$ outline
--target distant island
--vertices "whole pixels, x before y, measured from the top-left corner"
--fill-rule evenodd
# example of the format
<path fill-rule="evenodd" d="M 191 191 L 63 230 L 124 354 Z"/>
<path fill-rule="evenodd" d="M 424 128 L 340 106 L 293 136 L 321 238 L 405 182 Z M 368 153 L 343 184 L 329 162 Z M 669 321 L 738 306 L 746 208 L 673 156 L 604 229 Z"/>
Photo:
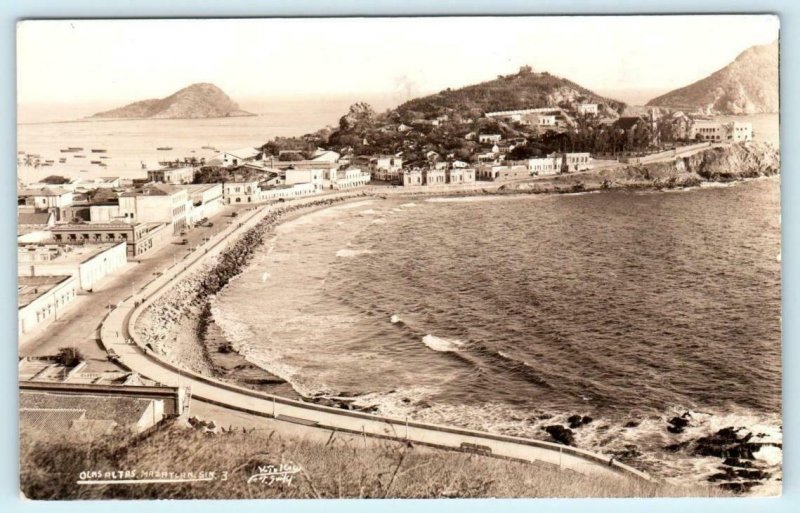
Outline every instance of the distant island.
<path fill-rule="evenodd" d="M 196 83 L 180 90 L 167 97 L 160 99 L 149 99 L 135 102 L 122 107 L 94 114 L 91 119 L 126 119 L 130 118 L 147 119 L 194 119 L 254 116 L 254 114 L 241 110 L 235 102 L 216 85 L 208 83 Z"/>
<path fill-rule="evenodd" d="M 778 40 L 770 44 L 754 46 L 744 51 L 730 64 L 703 79 L 648 101 L 647 106 L 662 107 L 703 112 L 707 114 L 742 114 L 773 113 L 779 111 L 778 65 L 779 55 Z"/>

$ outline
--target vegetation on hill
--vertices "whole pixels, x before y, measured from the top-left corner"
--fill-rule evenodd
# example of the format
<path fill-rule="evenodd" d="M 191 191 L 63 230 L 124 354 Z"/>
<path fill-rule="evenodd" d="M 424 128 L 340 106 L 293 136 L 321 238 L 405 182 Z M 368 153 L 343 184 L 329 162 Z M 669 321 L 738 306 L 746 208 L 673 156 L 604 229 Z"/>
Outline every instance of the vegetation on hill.
<path fill-rule="evenodd" d="M 575 103 L 586 102 L 599 104 L 609 110 L 618 113 L 625 107 L 624 103 L 603 97 L 569 80 L 552 75 L 546 72 L 536 73 L 528 66 L 523 66 L 518 73 L 497 77 L 497 79 L 457 89 L 447 89 L 436 94 L 411 100 L 399 106 L 396 111 L 401 119 L 415 116 L 428 117 L 452 112 L 457 116 L 464 118 L 476 118 L 486 112 L 557 106 L 566 108 Z"/>
<path fill-rule="evenodd" d="M 296 138 L 277 138 L 263 145 L 265 153 L 276 156 L 287 150 L 299 150 L 307 153 L 318 147 L 333 149 L 343 154 L 362 155 L 401 155 L 407 166 L 423 165 L 433 159 L 460 160 L 473 163 L 486 146 L 479 143 L 475 135 L 481 133 L 500 133 L 504 142 L 513 141 L 518 148 L 511 158 L 523 158 L 574 147 L 575 137 L 569 136 L 565 139 L 560 134 L 565 130 L 550 130 L 483 117 L 489 111 L 550 107 L 572 110 L 579 103 L 597 103 L 599 107 L 599 118 L 616 119 L 625 107 L 623 103 L 602 97 L 568 80 L 545 73 L 537 73 L 525 65 L 518 73 L 499 77 L 494 80 L 457 89 L 448 89 L 436 94 L 412 100 L 384 113 L 377 113 L 367 103 L 356 103 L 342 116 L 337 127 L 330 127 Z"/>
<path fill-rule="evenodd" d="M 165 98 L 144 100 L 135 102 L 120 108 L 94 114 L 92 118 L 137 118 L 172 119 L 210 118 L 254 115 L 241 110 L 238 105 L 219 88 L 211 83 L 197 83 L 184 88 Z"/>
<path fill-rule="evenodd" d="M 745 114 L 778 112 L 779 106 L 779 49 L 777 40 L 771 44 L 754 46 L 744 51 L 730 64 L 701 80 L 658 97 L 648 102 L 647 106 L 661 106 L 693 111 L 697 110 L 712 114 Z"/>
<path fill-rule="evenodd" d="M 296 438 L 287 439 L 268 431 L 225 431 L 216 435 L 175 426 L 131 440 L 116 433 L 93 441 L 67 440 L 60 436 L 23 434 L 20 443 L 20 489 L 28 499 L 245 499 L 268 498 L 458 498 L 481 497 L 634 497 L 723 495 L 720 491 L 704 486 L 689 489 L 670 485 L 584 476 L 571 472 L 559 472 L 557 468 L 514 462 L 455 452 L 433 450 L 395 442 L 369 440 L 369 444 L 357 437 L 334 435 L 325 443 Z M 135 470 L 140 471 L 215 471 L 217 480 L 191 483 L 80 486 L 76 484 L 82 471 Z M 259 466 L 294 464 L 300 468 L 289 483 L 248 482 L 249 477 L 259 473 Z M 218 479 L 226 471 L 226 480 Z"/>

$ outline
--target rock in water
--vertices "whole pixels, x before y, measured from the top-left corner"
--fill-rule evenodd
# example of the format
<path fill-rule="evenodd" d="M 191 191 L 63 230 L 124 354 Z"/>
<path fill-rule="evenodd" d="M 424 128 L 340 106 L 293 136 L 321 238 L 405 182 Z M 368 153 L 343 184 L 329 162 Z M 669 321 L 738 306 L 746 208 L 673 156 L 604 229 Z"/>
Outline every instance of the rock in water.
<path fill-rule="evenodd" d="M 544 428 L 547 433 L 558 443 L 565 445 L 570 446 L 574 445 L 574 434 L 572 430 L 559 425 L 551 425 Z"/>

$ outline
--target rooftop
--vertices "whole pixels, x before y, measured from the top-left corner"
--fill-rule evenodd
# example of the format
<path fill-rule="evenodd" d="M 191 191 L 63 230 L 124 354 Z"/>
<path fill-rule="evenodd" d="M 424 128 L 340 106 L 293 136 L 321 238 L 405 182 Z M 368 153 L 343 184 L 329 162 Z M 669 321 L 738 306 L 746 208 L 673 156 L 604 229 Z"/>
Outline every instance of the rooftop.
<path fill-rule="evenodd" d="M 83 245 L 67 244 L 39 244 L 31 243 L 18 245 L 18 261 L 21 263 L 35 263 L 39 265 L 56 264 L 60 265 L 81 264 L 117 245 L 125 243 L 123 242 L 109 242 L 107 243 L 87 244 Z M 28 255 L 39 254 L 42 253 L 50 253 L 56 255 L 53 259 L 46 261 L 32 261 Z"/>
<path fill-rule="evenodd" d="M 20 276 L 18 279 L 18 308 L 22 308 L 28 305 L 51 289 L 65 281 L 72 278 L 72 276 Z"/>
<path fill-rule="evenodd" d="M 19 212 L 18 215 L 18 225 L 46 225 L 49 221 L 53 214 L 50 212 Z"/>
<path fill-rule="evenodd" d="M 20 410 L 26 410 L 31 417 L 33 412 L 39 412 L 40 417 L 49 411 L 65 412 L 57 417 L 62 420 L 79 418 L 89 421 L 112 421 L 120 425 L 127 426 L 138 422 L 152 403 L 152 399 L 145 399 L 130 397 L 121 397 L 90 395 L 65 394 L 25 391 L 20 393 L 19 405 Z M 83 411 L 83 416 L 75 416 L 78 411 Z M 72 426 L 63 426 L 68 428 Z"/>

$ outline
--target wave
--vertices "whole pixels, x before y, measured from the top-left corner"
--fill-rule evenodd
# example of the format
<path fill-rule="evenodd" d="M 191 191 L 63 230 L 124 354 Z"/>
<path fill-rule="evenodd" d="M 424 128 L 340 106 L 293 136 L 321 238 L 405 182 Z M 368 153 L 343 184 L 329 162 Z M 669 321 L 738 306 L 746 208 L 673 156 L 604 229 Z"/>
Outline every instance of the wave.
<path fill-rule="evenodd" d="M 501 201 L 506 201 L 509 199 L 519 199 L 518 197 L 507 195 L 482 195 L 478 196 L 443 197 L 428 198 L 424 201 L 434 203 L 467 203 L 478 202 Z"/>
<path fill-rule="evenodd" d="M 370 250 L 358 250 L 348 249 L 340 249 L 336 254 L 337 257 L 344 258 L 354 257 L 366 254 L 374 253 Z"/>
<path fill-rule="evenodd" d="M 454 352 L 459 351 L 464 344 L 459 340 L 442 338 L 429 334 L 422 337 L 422 341 L 429 349 L 439 352 Z"/>

